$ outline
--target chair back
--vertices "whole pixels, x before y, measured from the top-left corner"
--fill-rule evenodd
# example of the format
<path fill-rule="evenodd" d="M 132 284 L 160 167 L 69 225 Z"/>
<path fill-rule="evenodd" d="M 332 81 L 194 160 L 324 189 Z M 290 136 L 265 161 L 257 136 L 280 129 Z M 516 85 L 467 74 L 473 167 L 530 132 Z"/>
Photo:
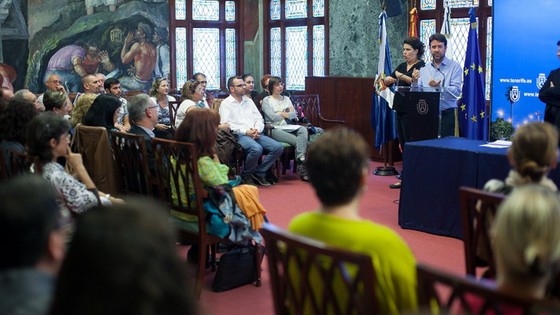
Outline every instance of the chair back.
<path fill-rule="evenodd" d="M 497 291 L 494 282 L 486 280 L 478 281 L 474 278 L 454 275 L 423 264 L 417 264 L 418 289 L 417 287 L 419 308 L 427 311 L 431 309 L 431 314 L 543 314 L 535 311 L 541 309 L 545 309 L 549 311 L 555 308 L 555 312 L 550 312 L 557 314 L 560 309 L 557 305 L 546 302 L 528 298 L 523 298 L 510 295 Z"/>
<path fill-rule="evenodd" d="M 203 187 L 198 171 L 198 153 L 194 144 L 158 138 L 152 139 L 152 148 L 154 156 L 155 174 L 158 183 L 160 199 L 167 204 L 169 208 L 181 213 L 198 217 L 198 234 L 206 234 L 205 215 L 203 207 L 203 199 L 207 194 Z"/>
<path fill-rule="evenodd" d="M 174 130 L 175 128 L 175 123 L 178 109 L 181 103 L 180 99 L 175 101 L 170 101 L 168 102 L 170 118 L 171 126 Z"/>
<path fill-rule="evenodd" d="M 112 131 L 111 135 L 111 143 L 117 167 L 121 190 L 123 194 L 149 195 L 154 196 L 154 186 L 155 182 L 148 166 L 148 158 L 145 140 L 142 135 L 130 134 L 117 131 Z"/>
<path fill-rule="evenodd" d="M 8 149 L 0 153 L 0 181 L 9 179 L 22 174 L 28 173 L 30 172 L 30 168 L 33 163 L 33 158 L 24 153 L 12 149 Z"/>
<path fill-rule="evenodd" d="M 324 118 L 321 113 L 319 94 L 306 94 L 304 95 L 292 95 L 291 100 L 297 112 L 299 117 L 305 117 L 313 126 L 323 127 L 322 124 L 325 123 L 341 124 L 345 124 L 345 120 L 328 119 Z"/>
<path fill-rule="evenodd" d="M 375 299 L 374 286 L 375 279 L 371 257 L 367 255 L 348 251 L 329 246 L 324 243 L 290 233 L 270 224 L 265 224 L 260 231 L 265 240 L 275 309 L 275 314 L 375 314 L 377 303 Z"/>
<path fill-rule="evenodd" d="M 496 273 L 496 266 L 491 243 L 490 232 L 490 227 L 495 217 L 498 207 L 505 198 L 505 195 L 487 192 L 479 189 L 466 187 L 460 187 L 460 206 L 462 219 L 463 233 L 463 238 L 466 274 L 471 275 L 476 277 L 476 268 L 483 260 L 488 266 L 488 270 L 484 272 L 484 277 L 489 278 L 494 278 Z"/>

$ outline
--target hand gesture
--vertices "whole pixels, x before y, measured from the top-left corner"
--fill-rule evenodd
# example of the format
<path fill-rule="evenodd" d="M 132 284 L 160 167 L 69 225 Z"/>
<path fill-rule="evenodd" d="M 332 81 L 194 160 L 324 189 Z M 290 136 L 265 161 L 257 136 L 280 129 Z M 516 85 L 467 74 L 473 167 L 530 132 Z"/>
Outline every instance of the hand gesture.
<path fill-rule="evenodd" d="M 66 158 L 67 162 L 72 170 L 76 170 L 77 169 L 81 166 L 83 166 L 83 160 L 81 154 L 71 152 L 70 147 L 68 147 L 67 150 Z"/>
<path fill-rule="evenodd" d="M 420 71 L 418 69 L 414 69 L 412 73 L 412 80 L 413 82 L 417 82 L 420 76 Z"/>
<path fill-rule="evenodd" d="M 124 43 L 125 45 L 129 45 L 134 39 L 134 34 L 133 32 L 129 32 L 126 37 L 124 41 Z"/>
<path fill-rule="evenodd" d="M 441 82 L 441 80 L 437 80 L 431 79 L 429 82 L 429 86 L 434 87 L 439 87 Z"/>
<path fill-rule="evenodd" d="M 109 57 L 108 52 L 104 50 L 104 51 L 99 52 L 98 57 L 100 62 L 106 64 L 104 63 L 109 63 L 110 61 Z"/>

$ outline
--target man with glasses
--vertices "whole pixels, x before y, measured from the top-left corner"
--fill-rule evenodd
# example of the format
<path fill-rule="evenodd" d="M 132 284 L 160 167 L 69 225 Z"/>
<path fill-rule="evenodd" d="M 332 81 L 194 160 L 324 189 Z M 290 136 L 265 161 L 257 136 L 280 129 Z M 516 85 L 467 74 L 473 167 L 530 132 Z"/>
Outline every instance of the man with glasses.
<path fill-rule="evenodd" d="M 283 151 L 283 146 L 276 141 L 262 134 L 264 127 L 264 119 L 251 99 L 245 96 L 245 83 L 241 77 L 237 76 L 228 79 L 228 87 L 230 94 L 221 104 L 220 109 L 221 124 L 228 123 L 238 142 L 244 148 L 246 155 L 246 159 L 241 175 L 246 184 L 258 184 L 264 186 L 269 186 L 272 184 L 265 179 L 266 172 L 273 166 L 275 162 L 281 155 Z M 258 163 L 264 151 L 269 152 L 259 166 Z"/>
<path fill-rule="evenodd" d="M 66 91 L 64 86 L 64 82 L 61 80 L 60 76 L 54 73 L 50 73 L 52 74 L 48 75 L 46 80 L 43 84 L 47 87 L 45 92 L 49 91 L 54 92 L 59 91 L 65 93 Z M 42 105 L 40 106 L 44 107 L 43 100 L 44 94 L 41 94 L 37 99 L 37 101 Z"/>
<path fill-rule="evenodd" d="M 198 82 L 202 88 L 203 98 L 199 102 L 198 107 L 201 107 L 212 108 L 212 101 L 214 97 L 210 94 L 207 94 L 206 89 L 208 81 L 207 82 L 207 77 L 202 73 L 194 73 L 191 79 Z"/>

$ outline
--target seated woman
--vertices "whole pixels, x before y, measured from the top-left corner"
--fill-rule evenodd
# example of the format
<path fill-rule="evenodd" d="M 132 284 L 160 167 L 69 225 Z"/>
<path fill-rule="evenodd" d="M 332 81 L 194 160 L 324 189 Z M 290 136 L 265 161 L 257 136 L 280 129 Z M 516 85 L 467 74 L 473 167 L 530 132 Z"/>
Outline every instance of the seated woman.
<path fill-rule="evenodd" d="M 70 118 L 69 113 L 70 108 L 71 110 L 71 102 L 68 96 L 68 94 L 62 91 L 51 91 L 49 90 L 44 93 L 43 98 L 43 102 L 46 111 L 51 111 L 59 115 L 68 119 Z"/>
<path fill-rule="evenodd" d="M 25 153 L 25 146 L 28 126 L 30 122 L 38 113 L 37 109 L 33 103 L 23 100 L 12 99 L 8 103 L 0 115 L 0 147 L 2 150 L 0 154 L 3 154 L 4 160 L 9 162 L 9 151 L 14 151 L 20 153 Z"/>
<path fill-rule="evenodd" d="M 513 137 L 512 144 L 508 152 L 508 158 L 512 168 L 505 180 L 492 179 L 484 185 L 484 189 L 491 192 L 503 193 L 508 194 L 513 188 L 528 184 L 533 183 L 545 186 L 554 191 L 558 190 L 556 185 L 547 176 L 549 172 L 557 166 L 558 150 L 557 152 L 558 136 L 558 132 L 554 126 L 546 122 L 532 122 L 518 128 Z"/>
<path fill-rule="evenodd" d="M 154 103 L 158 105 L 157 111 L 158 113 L 158 122 L 155 127 L 155 132 L 158 137 L 163 138 L 170 138 L 172 134 L 171 133 L 171 119 L 169 106 L 169 102 L 177 100 L 172 96 L 168 95 L 169 91 L 169 81 L 165 78 L 157 78 L 153 83 L 152 87 L 149 92 L 149 94 Z"/>
<path fill-rule="evenodd" d="M 494 249 L 497 267 L 497 290 L 523 298 L 542 299 L 546 297 L 547 286 L 555 276 L 560 266 L 560 208 L 560 202 L 556 193 L 541 185 L 530 184 L 520 188 L 516 188 L 500 207 L 494 224 Z"/>
<path fill-rule="evenodd" d="M 376 281 L 375 285 L 376 299 L 380 314 L 389 314 L 412 313 L 417 308 L 416 281 L 416 264 L 414 256 L 410 249 L 400 236 L 389 228 L 361 218 L 359 214 L 360 201 L 363 194 L 367 193 L 367 184 L 369 173 L 369 147 L 358 133 L 345 128 L 336 128 L 328 131 L 321 137 L 310 145 L 306 162 L 311 183 L 321 203 L 320 207 L 316 211 L 303 213 L 293 218 L 289 225 L 289 231 L 297 234 L 324 242 L 330 245 L 372 256 Z"/>
<path fill-rule="evenodd" d="M 190 280 L 183 263 L 177 254 L 175 231 L 169 223 L 165 211 L 161 206 L 150 200 L 133 200 L 126 204 L 94 209 L 78 219 L 76 232 L 73 237 L 60 270 L 50 314 L 66 315 L 75 314 L 143 314 L 148 315 L 169 314 L 199 314 L 197 305 L 191 293 Z"/>
<path fill-rule="evenodd" d="M 286 120 L 293 121 L 297 121 L 297 115 L 289 97 L 282 95 L 284 89 L 284 85 L 281 78 L 272 76 L 269 80 L 268 88 L 270 95 L 264 98 L 262 104 L 262 109 L 264 114 L 265 122 L 270 124 L 274 127 L 271 131 L 271 136 L 274 140 L 287 143 L 294 147 L 298 174 L 303 181 L 308 181 L 309 177 L 306 169 L 304 165 L 306 151 L 309 140 L 308 131 L 306 127 L 287 123 Z"/>
<path fill-rule="evenodd" d="M 73 221 L 71 216 L 82 213 L 97 205 L 102 201 L 108 203 L 121 202 L 122 200 L 110 196 L 97 190 L 95 185 L 84 167 L 81 155 L 70 151 L 70 140 L 69 131 L 71 126 L 68 120 L 51 112 L 46 112 L 35 117 L 28 126 L 27 140 L 28 154 L 38 157 L 42 165 L 35 166 L 48 181 L 54 186 L 58 193 L 58 201 L 61 208 L 63 223 L 68 228 L 72 226 Z M 62 165 L 56 162 L 59 157 L 65 157 L 67 164 L 74 174 L 67 173 Z"/>
<path fill-rule="evenodd" d="M 83 125 L 90 126 L 94 126 L 105 127 L 110 135 L 111 130 L 119 130 L 115 127 L 115 123 L 117 122 L 121 105 L 120 101 L 114 96 L 110 94 L 102 94 L 96 97 L 92 105 L 84 116 L 83 121 Z"/>
<path fill-rule="evenodd" d="M 181 91 L 182 98 L 183 100 L 178 109 L 175 122 L 175 128 L 178 128 L 181 123 L 189 111 L 195 108 L 208 108 L 206 103 L 202 102 L 204 96 L 203 91 L 203 87 L 198 81 L 190 80 L 185 83 Z"/>
<path fill-rule="evenodd" d="M 184 142 L 194 143 L 198 149 L 199 157 L 197 165 L 201 181 L 204 186 L 213 187 L 230 183 L 228 176 L 229 168 L 227 165 L 221 164 L 215 152 L 215 146 L 217 135 L 217 130 L 220 119 L 218 113 L 214 110 L 202 108 L 195 108 L 190 110 L 177 130 L 175 134 L 176 140 Z M 237 231 L 229 235 L 232 241 L 238 243 L 247 241 L 247 239 L 234 239 L 239 235 L 251 235 L 253 240 L 260 242 L 260 235 L 256 232 L 260 227 L 264 221 L 264 215 L 266 212 L 259 200 L 257 187 L 248 185 L 240 185 L 233 187 L 233 192 L 238 205 L 250 222 L 250 226 L 239 226 L 235 229 L 242 229 L 246 232 Z M 175 191 L 171 191 L 174 198 L 181 198 L 186 200 L 186 192 L 182 191 L 179 194 Z M 182 217 L 182 219 L 192 221 L 197 218 Z M 194 194 L 194 191 L 189 191 L 188 194 Z M 230 182 L 233 186 L 237 183 Z"/>

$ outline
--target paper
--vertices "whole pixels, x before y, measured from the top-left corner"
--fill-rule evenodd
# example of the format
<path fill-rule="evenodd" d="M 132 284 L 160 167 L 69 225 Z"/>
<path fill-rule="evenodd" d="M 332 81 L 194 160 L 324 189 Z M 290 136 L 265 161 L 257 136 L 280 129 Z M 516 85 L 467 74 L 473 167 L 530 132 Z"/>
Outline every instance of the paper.
<path fill-rule="evenodd" d="M 511 146 L 512 142 L 511 141 L 499 140 L 498 140 L 493 142 L 481 145 L 482 147 L 499 148 L 508 148 Z"/>
<path fill-rule="evenodd" d="M 274 128 L 276 128 L 284 130 L 290 132 L 290 131 L 294 131 L 298 129 L 303 126 L 298 125 L 286 124 L 287 125 L 274 126 Z"/>

